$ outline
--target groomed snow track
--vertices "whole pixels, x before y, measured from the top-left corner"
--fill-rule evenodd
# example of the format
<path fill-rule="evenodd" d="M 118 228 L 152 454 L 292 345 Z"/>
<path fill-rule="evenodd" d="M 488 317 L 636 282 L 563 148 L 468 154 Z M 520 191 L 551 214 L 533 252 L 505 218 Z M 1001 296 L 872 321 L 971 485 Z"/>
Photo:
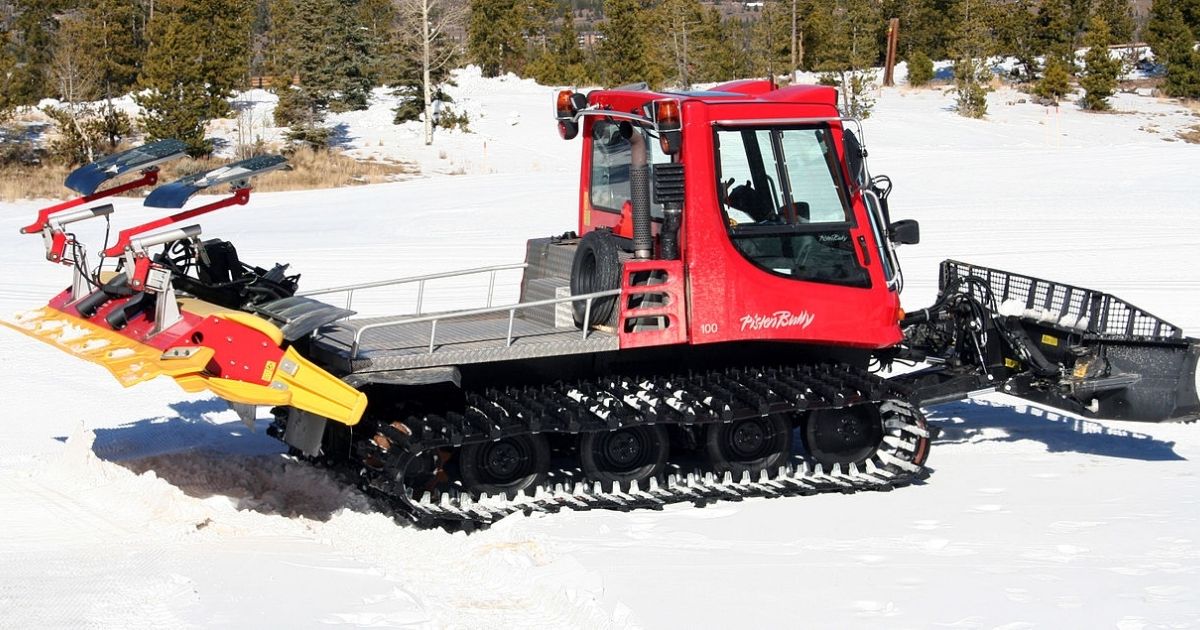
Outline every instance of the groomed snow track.
<path fill-rule="evenodd" d="M 623 510 L 658 509 L 673 503 L 705 504 L 756 497 L 800 496 L 831 492 L 886 491 L 925 479 L 930 442 L 937 434 L 899 386 L 863 371 L 839 365 L 802 365 L 794 366 L 728 369 L 683 375 L 643 378 L 613 376 L 584 382 L 467 393 L 465 412 L 425 416 L 418 421 L 381 423 L 379 435 L 358 445 L 361 462 L 345 473 L 357 475 L 363 489 L 418 526 L 471 530 L 485 527 L 510 514 L 601 509 Z M 871 404 L 879 410 L 883 436 L 876 451 L 854 463 L 823 466 L 807 455 L 792 455 L 785 465 L 753 472 L 678 471 L 630 488 L 562 475 L 516 496 L 476 496 L 457 487 L 415 491 L 404 484 L 407 469 L 416 457 L 427 451 L 458 448 L 524 434 L 584 434 L 644 425 L 704 425 L 784 413 L 793 414 Z"/>

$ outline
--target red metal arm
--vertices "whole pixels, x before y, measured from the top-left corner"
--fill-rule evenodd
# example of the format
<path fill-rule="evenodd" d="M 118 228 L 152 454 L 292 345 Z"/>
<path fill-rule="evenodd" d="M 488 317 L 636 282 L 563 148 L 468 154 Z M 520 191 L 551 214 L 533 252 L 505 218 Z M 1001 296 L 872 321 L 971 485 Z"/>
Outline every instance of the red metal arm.
<path fill-rule="evenodd" d="M 24 234 L 37 233 L 48 227 L 48 221 L 50 216 L 61 211 L 77 207 L 96 200 L 116 195 L 145 186 L 153 186 L 158 182 L 159 172 L 156 168 L 142 172 L 143 176 L 136 180 L 88 195 L 77 198 L 40 210 L 35 222 L 22 228 L 20 232 Z"/>
<path fill-rule="evenodd" d="M 145 232 L 179 222 L 190 218 L 235 205 L 245 205 L 249 200 L 251 189 L 250 187 L 236 189 L 231 197 L 203 206 L 158 219 L 133 227 L 121 231 L 115 244 L 104 252 L 104 256 L 111 257 L 120 256 L 129 245 L 132 237 Z"/>

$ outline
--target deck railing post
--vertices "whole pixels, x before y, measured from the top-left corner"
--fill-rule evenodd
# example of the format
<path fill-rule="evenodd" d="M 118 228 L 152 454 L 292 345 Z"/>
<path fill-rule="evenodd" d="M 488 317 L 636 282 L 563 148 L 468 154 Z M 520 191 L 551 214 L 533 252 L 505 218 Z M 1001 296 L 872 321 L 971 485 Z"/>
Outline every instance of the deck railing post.
<path fill-rule="evenodd" d="M 518 310 L 544 306 L 548 306 L 585 300 L 585 324 L 582 331 L 584 340 L 588 339 L 590 331 L 590 321 L 594 299 L 619 296 L 621 292 L 618 288 L 608 291 L 598 292 L 581 296 L 568 296 L 504 306 L 421 316 L 412 316 L 366 324 L 356 329 L 351 346 L 351 359 L 357 358 L 362 338 L 367 331 L 401 325 L 430 322 L 431 326 L 428 350 L 430 354 L 434 353 L 436 345 L 436 336 L 437 322 L 444 320 L 507 312 L 509 316 L 508 331 L 506 337 L 506 344 L 511 345 L 513 341 L 513 330 L 515 326 L 515 315 Z"/>
<path fill-rule="evenodd" d="M 585 341 L 587 339 L 590 326 L 590 321 L 593 298 L 588 297 L 585 304 L 585 315 L 583 323 L 581 327 L 582 329 L 582 337 Z"/>

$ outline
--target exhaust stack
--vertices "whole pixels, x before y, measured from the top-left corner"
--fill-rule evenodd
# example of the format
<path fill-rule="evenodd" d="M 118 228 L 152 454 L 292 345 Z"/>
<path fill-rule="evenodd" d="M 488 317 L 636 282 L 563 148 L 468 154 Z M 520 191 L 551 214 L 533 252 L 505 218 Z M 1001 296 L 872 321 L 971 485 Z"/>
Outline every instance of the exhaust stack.
<path fill-rule="evenodd" d="M 630 173 L 634 255 L 636 259 L 651 259 L 653 252 L 653 237 L 651 229 L 650 198 L 650 178 L 648 164 L 648 149 L 644 136 L 636 130 L 631 136 L 631 162 Z"/>

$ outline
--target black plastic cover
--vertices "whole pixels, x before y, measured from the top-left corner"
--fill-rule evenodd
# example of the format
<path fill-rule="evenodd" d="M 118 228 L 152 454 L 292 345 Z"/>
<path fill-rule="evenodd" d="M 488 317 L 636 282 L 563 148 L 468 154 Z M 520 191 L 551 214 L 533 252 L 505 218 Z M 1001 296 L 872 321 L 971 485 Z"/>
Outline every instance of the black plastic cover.
<path fill-rule="evenodd" d="M 83 195 L 91 195 L 106 181 L 130 172 L 144 169 L 164 162 L 186 156 L 186 144 L 177 140 L 162 140 L 108 156 L 89 164 L 80 167 L 68 175 L 65 184 L 68 188 Z"/>
<path fill-rule="evenodd" d="M 144 205 L 148 207 L 163 208 L 182 208 L 192 196 L 203 190 L 227 183 L 238 184 L 272 171 L 287 168 L 287 158 L 275 155 L 264 155 L 229 164 L 207 172 L 190 175 L 155 189 L 145 200 Z"/>

